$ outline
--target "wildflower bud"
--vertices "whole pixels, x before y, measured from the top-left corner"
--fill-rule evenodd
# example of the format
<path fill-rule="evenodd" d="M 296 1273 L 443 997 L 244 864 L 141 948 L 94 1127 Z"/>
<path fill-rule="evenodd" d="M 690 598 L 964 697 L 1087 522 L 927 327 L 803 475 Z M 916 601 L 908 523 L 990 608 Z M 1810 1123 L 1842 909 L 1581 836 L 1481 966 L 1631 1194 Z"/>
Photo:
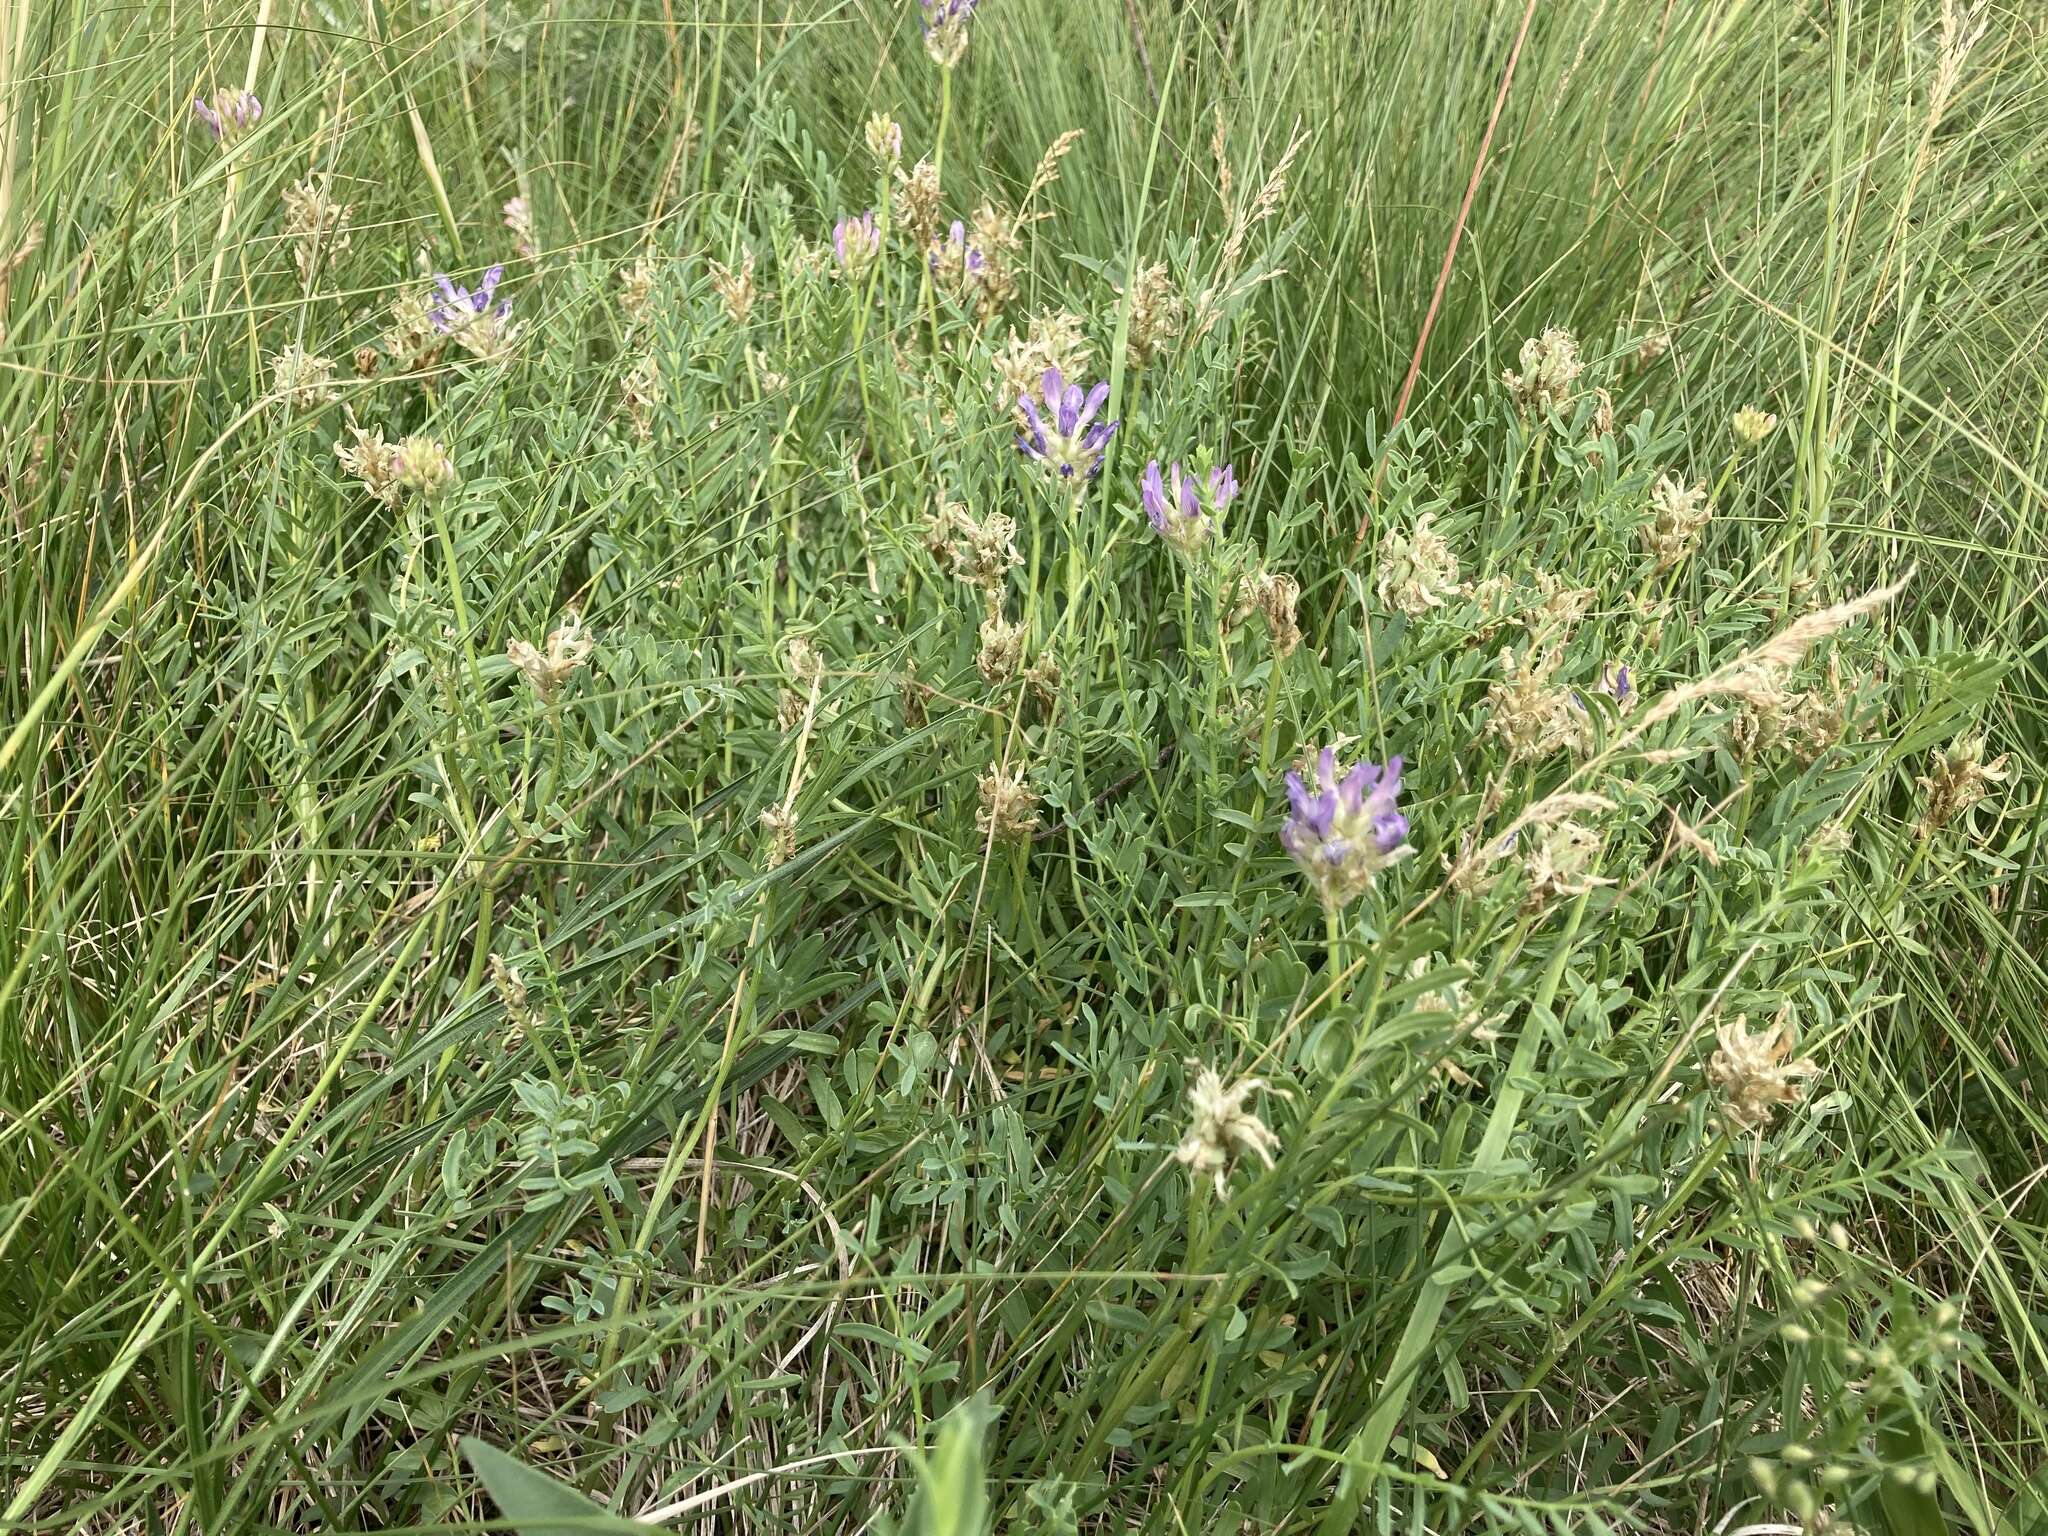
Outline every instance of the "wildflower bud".
<path fill-rule="evenodd" d="M 413 434 L 401 440 L 396 449 L 396 471 L 399 484 L 427 499 L 433 499 L 453 486 L 457 478 L 454 464 L 444 444 L 422 434 Z"/>
<path fill-rule="evenodd" d="M 865 129 L 865 142 L 870 153 L 884 170 L 896 167 L 901 159 L 903 140 L 901 126 L 885 113 L 875 113 L 868 119 Z"/>
<path fill-rule="evenodd" d="M 1036 808 L 1039 797 L 1027 787 L 1021 773 L 993 765 L 978 780 L 979 805 L 976 820 L 977 833 L 985 839 L 1020 841 L 1027 839 L 1038 827 Z"/>
<path fill-rule="evenodd" d="M 1550 326 L 1538 337 L 1525 340 L 1520 354 L 1521 372 L 1504 371 L 1502 378 L 1520 410 L 1526 415 L 1541 413 L 1566 414 L 1575 396 L 1575 383 L 1584 369 L 1575 337 L 1565 329 Z"/>
<path fill-rule="evenodd" d="M 1731 420 L 1731 430 L 1738 443 L 1745 447 L 1755 447 L 1778 426 L 1778 416 L 1750 406 L 1744 406 L 1733 413 Z"/>
<path fill-rule="evenodd" d="M 211 99 L 195 98 L 193 105 L 194 116 L 206 127 L 214 141 L 225 146 L 234 142 L 253 129 L 263 113 L 262 104 L 253 93 L 238 88 L 220 87 L 214 92 Z"/>
<path fill-rule="evenodd" d="M 1189 556 L 1206 542 L 1240 488 L 1229 464 L 1215 468 L 1201 481 L 1184 473 L 1178 460 L 1171 464 L 1169 484 L 1156 459 L 1150 461 L 1141 479 L 1141 504 L 1153 529 L 1178 553 Z"/>
<path fill-rule="evenodd" d="M 869 211 L 857 217 L 842 218 L 834 225 L 831 242 L 836 262 L 836 274 L 844 279 L 857 280 L 863 278 L 874 265 L 881 252 L 881 243 L 874 213 Z"/>

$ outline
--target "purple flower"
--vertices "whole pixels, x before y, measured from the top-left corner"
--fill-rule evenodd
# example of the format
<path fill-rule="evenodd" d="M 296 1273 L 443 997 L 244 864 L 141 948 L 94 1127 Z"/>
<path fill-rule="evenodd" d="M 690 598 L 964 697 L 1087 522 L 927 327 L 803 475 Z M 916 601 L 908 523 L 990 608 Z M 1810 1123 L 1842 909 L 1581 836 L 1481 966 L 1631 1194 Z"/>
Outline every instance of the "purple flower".
<path fill-rule="evenodd" d="M 1157 459 L 1150 461 L 1141 479 L 1141 503 L 1154 530 L 1184 554 L 1205 541 L 1225 508 L 1238 492 L 1237 480 L 1228 464 L 1211 470 L 1206 479 L 1206 494 L 1195 477 L 1184 475 L 1180 462 L 1174 461 L 1164 476 Z"/>
<path fill-rule="evenodd" d="M 964 56 L 969 40 L 969 22 L 974 14 L 978 0 L 921 0 L 921 25 L 926 53 L 944 69 L 957 67 Z"/>
<path fill-rule="evenodd" d="M 211 103 L 201 98 L 195 98 L 193 104 L 194 114 L 206 127 L 215 142 L 231 142 L 253 127 L 260 118 L 263 110 L 260 100 L 253 93 L 237 88 L 223 87 L 215 90 Z"/>
<path fill-rule="evenodd" d="M 1042 463 L 1048 474 L 1059 480 L 1073 480 L 1078 476 L 1090 478 L 1100 473 L 1107 444 L 1120 422 L 1094 420 L 1111 392 L 1107 382 L 1099 382 L 1085 394 L 1078 384 L 1066 384 L 1059 369 L 1048 368 L 1041 382 L 1043 411 L 1028 392 L 1019 398 L 1019 407 L 1025 419 L 1025 434 L 1018 439 L 1018 447 L 1026 456 Z"/>
<path fill-rule="evenodd" d="M 1616 666 L 1604 664 L 1599 685 L 1602 692 L 1607 694 L 1619 708 L 1625 710 L 1634 698 L 1635 692 L 1631 678 L 1631 670 L 1627 664 Z"/>
<path fill-rule="evenodd" d="M 1409 855 L 1407 818 L 1398 808 L 1402 759 L 1396 755 L 1382 767 L 1366 761 L 1341 770 L 1332 747 L 1320 752 L 1313 791 L 1295 771 L 1285 775 L 1292 812 L 1280 831 L 1282 843 L 1328 907 L 1341 907 L 1369 888 L 1378 872 Z"/>
<path fill-rule="evenodd" d="M 880 252 L 880 240 L 874 214 L 871 210 L 859 216 L 843 218 L 833 226 L 832 245 L 842 275 L 859 275 L 870 267 Z"/>
<path fill-rule="evenodd" d="M 928 34 L 936 28 L 971 17 L 977 8 L 978 0 L 920 0 L 922 14 L 920 23 L 923 31 Z"/>
<path fill-rule="evenodd" d="M 495 291 L 503 275 L 503 264 L 493 264 L 485 273 L 478 288 L 473 292 L 453 282 L 444 274 L 436 274 L 435 279 L 445 302 L 430 309 L 427 317 L 437 330 L 445 334 L 461 330 L 489 310 L 500 321 L 509 318 L 512 308 L 510 299 L 499 300 L 493 310 Z"/>

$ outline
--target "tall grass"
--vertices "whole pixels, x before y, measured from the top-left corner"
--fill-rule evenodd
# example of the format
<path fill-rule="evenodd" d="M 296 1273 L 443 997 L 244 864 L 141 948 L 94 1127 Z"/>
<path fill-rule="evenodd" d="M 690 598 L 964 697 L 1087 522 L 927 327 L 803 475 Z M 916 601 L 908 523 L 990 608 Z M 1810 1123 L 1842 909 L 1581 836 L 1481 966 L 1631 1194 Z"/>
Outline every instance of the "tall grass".
<path fill-rule="evenodd" d="M 0 1527 L 191 1532 L 562 1525 L 579 1492 L 617 1515 L 705 1529 L 1694 1531 L 1737 1527 L 2029 1531 L 2046 1518 L 2040 841 L 2048 395 L 2048 50 L 2024 8 L 1540 0 L 1433 326 L 1422 322 L 1524 9 L 1520 4 L 985 0 L 957 71 L 932 66 L 908 5 L 241 4 L 50 5 L 0 12 L 5 667 L 0 667 Z M 1327 914 L 1279 844 L 1288 764 L 1333 740 L 1346 761 L 1405 753 L 1412 857 Z M 1036 312 L 1078 313 L 1120 424 L 1101 477 L 1070 498 L 1019 455 L 987 354 Z M 904 191 L 862 144 L 877 111 L 942 167 L 947 219 L 1020 201 L 1059 136 L 1081 130 L 1027 206 L 1015 299 L 983 321 L 906 246 Z M 395 301 L 502 260 L 519 332 L 503 358 L 379 352 Z M 1784 1018 L 1817 1072 L 1761 1129 L 1729 1123 L 1712 1066 L 1717 1031 Z M 1199 558 L 1175 557 L 1138 510 L 1150 458 L 1233 464 L 1244 490 Z M 445 443 L 460 484 L 379 502 L 336 461 L 345 406 L 369 430 Z M 1177 1161 L 1203 1066 L 1276 1136 L 1271 1167 L 1243 1140 L 1218 1189 Z M 927 540 L 952 501 L 1019 526 L 991 611 Z M 1547 325 L 1573 331 L 1587 370 L 1559 412 L 1517 410 L 1500 376 Z M 1501 648 L 1529 667 L 1555 646 L 1559 750 L 1510 755 Z M 1641 531 L 1663 473 L 1713 493 L 1700 546 L 1657 570 Z M 1728 670 L 1802 616 L 1907 579 L 1771 679 Z M 1133 274 L 1158 263 L 1187 303 L 1186 328 L 1144 369 L 1130 358 Z M 1942 761 L 1979 737 L 2003 775 L 1967 816 L 1926 824 Z M 890 243 L 871 278 L 809 270 L 835 220 L 877 206 Z M 506 654 L 576 618 L 595 649 L 558 691 L 530 688 Z M 1298 578 L 1303 645 L 1289 656 L 1241 599 L 1261 571 Z M 1399 563 L 1427 516 L 1466 590 L 1408 602 Z M 243 84 L 265 104 L 254 131 L 222 148 L 192 121 L 192 96 Z M 283 194 L 315 175 L 348 210 L 345 246 L 292 235 Z M 336 401 L 279 401 L 271 361 L 291 345 L 335 361 Z M 996 769 L 1039 796 L 1022 841 L 976 822 Z M 752 252 L 759 296 L 739 321 L 710 280 Z M 1021 627 L 1015 664 L 981 664 L 988 613 Z M 620 391 L 637 367 L 660 381 L 640 439 Z M 1781 418 L 1749 451 L 1728 430 L 1745 404 Z"/>

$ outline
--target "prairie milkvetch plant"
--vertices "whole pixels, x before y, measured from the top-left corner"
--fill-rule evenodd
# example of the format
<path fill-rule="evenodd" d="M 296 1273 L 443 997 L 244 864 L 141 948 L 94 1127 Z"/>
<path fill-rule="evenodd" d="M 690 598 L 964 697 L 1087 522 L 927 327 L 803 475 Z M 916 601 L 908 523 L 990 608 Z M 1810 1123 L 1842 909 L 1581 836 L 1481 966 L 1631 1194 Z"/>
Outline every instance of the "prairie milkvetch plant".
<path fill-rule="evenodd" d="M 1403 758 L 1391 757 L 1383 767 L 1364 760 L 1346 770 L 1339 765 L 1334 748 L 1324 747 L 1316 758 L 1313 789 L 1292 769 L 1284 778 L 1292 812 L 1280 830 L 1282 844 L 1328 909 L 1341 909 L 1371 887 L 1377 874 L 1414 853 L 1407 841 L 1409 822 L 1398 806 Z"/>
<path fill-rule="evenodd" d="M 1162 263 L 1141 268 L 1130 286 L 1126 356 L 1129 366 L 1138 370 L 1150 365 L 1181 336 L 1186 324 L 1186 303 L 1174 283 L 1169 269 Z"/>
<path fill-rule="evenodd" d="M 970 40 L 970 26 L 978 5 L 978 0 L 920 0 L 920 23 L 925 50 L 934 63 L 947 71 L 957 67 L 964 57 Z"/>
<path fill-rule="evenodd" d="M 294 258 L 302 279 L 310 282 L 318 263 L 323 259 L 331 260 L 349 247 L 351 237 L 348 222 L 354 210 L 351 204 L 340 203 L 332 193 L 332 176 L 324 173 L 310 176 L 284 191 L 285 218 L 284 230 L 294 247 Z"/>
<path fill-rule="evenodd" d="M 346 439 L 335 442 L 333 450 L 344 472 L 356 478 L 373 497 L 386 506 L 396 507 L 408 490 L 424 500 L 432 500 L 454 486 L 458 474 L 445 444 L 424 434 L 411 434 L 394 444 L 387 441 L 380 430 L 363 428 L 344 406 Z"/>
<path fill-rule="evenodd" d="M 1262 1078 L 1249 1077 L 1228 1084 L 1212 1066 L 1200 1066 L 1188 1092 L 1189 1126 L 1175 1153 L 1197 1187 L 1208 1181 L 1218 1199 L 1227 1198 L 1229 1174 L 1239 1159 L 1248 1153 L 1269 1169 L 1274 1166 L 1274 1155 L 1281 1145 L 1279 1138 L 1248 1106 L 1255 1095 L 1268 1089 Z"/>
<path fill-rule="evenodd" d="M 986 259 L 981 249 L 970 242 L 966 227 L 962 221 L 954 220 L 945 236 L 933 236 L 929 265 L 935 283 L 945 292 L 958 299 L 966 299 L 987 268 Z"/>
<path fill-rule="evenodd" d="M 981 775 L 977 786 L 979 803 L 975 824 L 977 834 L 988 841 L 1026 842 L 1038 828 L 1037 806 L 1040 798 L 1028 785 L 1021 771 L 1002 765 L 993 765 Z"/>
<path fill-rule="evenodd" d="M 1423 513 L 1411 533 L 1403 534 L 1397 527 L 1388 527 L 1378 548 L 1378 591 L 1383 603 L 1415 619 L 1460 594 L 1458 557 L 1446 539 L 1433 526 L 1433 514 Z"/>
<path fill-rule="evenodd" d="M 1085 393 L 1079 385 L 1067 383 L 1058 368 L 1048 368 L 1040 382 L 1043 411 L 1028 391 L 1019 397 L 1019 406 L 1024 418 L 1024 432 L 1017 440 L 1018 449 L 1056 483 L 1071 485 L 1077 493 L 1082 482 L 1100 473 L 1108 444 L 1120 422 L 1113 420 L 1104 423 L 1096 419 L 1111 390 L 1107 381 L 1099 382 Z"/>
<path fill-rule="evenodd" d="M 1936 755 L 1927 773 L 1915 781 L 1924 794 L 1924 806 L 1915 831 L 1921 840 L 1933 837 L 1988 796 L 1993 785 L 2005 783 L 2012 777 L 2005 753 L 1987 762 L 1985 740 L 1979 735 L 1959 740 Z"/>
<path fill-rule="evenodd" d="M 253 92 L 236 87 L 222 87 L 215 90 L 210 98 L 194 98 L 193 114 L 207 130 L 214 141 L 224 146 L 231 144 L 253 129 L 263 114 L 263 105 Z"/>
<path fill-rule="evenodd" d="M 889 114 L 877 113 L 870 116 L 865 126 L 864 137 L 867 148 L 882 169 L 889 170 L 897 167 L 902 157 L 903 139 L 901 126 Z"/>
<path fill-rule="evenodd" d="M 1664 474 L 1652 486 L 1650 501 L 1651 518 L 1644 528 L 1644 540 L 1659 573 L 1683 561 L 1692 551 L 1712 514 L 1705 484 L 1689 485 L 1678 475 Z"/>
<path fill-rule="evenodd" d="M 1080 316 L 1067 311 L 1050 311 L 1032 315 L 1022 336 L 1012 327 L 1005 342 L 995 350 L 993 361 L 998 399 L 1002 408 L 1015 414 L 1020 431 L 1026 424 L 1022 399 L 1037 387 L 1048 370 L 1066 377 L 1086 371 L 1093 351 Z"/>
<path fill-rule="evenodd" d="M 272 391 L 290 412 L 315 410 L 337 398 L 333 385 L 334 365 L 329 359 L 309 354 L 300 345 L 294 344 L 286 347 L 272 359 Z"/>
<path fill-rule="evenodd" d="M 1187 556 L 1206 543 L 1215 532 L 1224 511 L 1237 494 L 1239 485 L 1228 463 L 1211 469 L 1205 478 L 1184 473 L 1180 461 L 1174 461 L 1164 476 L 1157 459 L 1150 461 L 1141 479 L 1141 503 L 1152 528 L 1177 552 Z"/>
<path fill-rule="evenodd" d="M 495 264 L 486 270 L 477 289 L 473 292 L 451 280 L 446 274 L 436 274 L 434 279 L 441 300 L 427 310 L 427 320 L 437 333 L 450 338 L 481 361 L 494 361 L 506 356 L 519 328 L 511 321 L 512 305 L 509 298 L 497 299 L 497 289 L 503 277 L 503 264 Z"/>
<path fill-rule="evenodd" d="M 755 259 L 751 248 L 743 251 L 738 268 L 732 268 L 714 259 L 707 262 L 709 276 L 713 289 L 734 325 L 744 327 L 747 323 L 757 295 L 754 281 Z"/>

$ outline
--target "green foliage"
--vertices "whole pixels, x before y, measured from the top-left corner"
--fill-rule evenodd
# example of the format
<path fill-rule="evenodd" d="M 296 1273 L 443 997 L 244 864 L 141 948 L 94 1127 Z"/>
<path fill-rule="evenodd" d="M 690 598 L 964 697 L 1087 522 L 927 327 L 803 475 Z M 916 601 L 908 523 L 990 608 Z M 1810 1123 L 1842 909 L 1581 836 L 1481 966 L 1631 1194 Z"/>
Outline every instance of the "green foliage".
<path fill-rule="evenodd" d="M 99 10 L 62 0 L 0 27 L 0 479 L 10 651 L 0 687 L 0 1524 L 29 1530 L 578 1529 L 1204 1531 L 2024 1529 L 2042 1510 L 2043 1351 L 2042 526 L 2048 499 L 2044 64 L 2030 18 L 1929 5 L 1538 7 L 1440 303 L 1433 293 L 1522 7 L 982 0 L 958 69 L 933 67 L 906 3 L 784 9 L 501 1 Z M 1288 768 L 1333 743 L 1344 763 L 1403 756 L 1408 855 L 1331 913 L 1280 843 Z M 1119 423 L 1099 478 L 1059 481 L 1018 449 L 1014 393 L 1059 357 Z M 1141 509 L 1151 459 L 1242 483 L 1208 538 L 1171 548 Z M 510 318 L 435 329 L 433 272 L 474 287 L 497 261 Z M 264 116 L 226 146 L 194 126 L 189 99 L 250 76 Z M 884 249 L 869 269 L 831 251 L 834 222 L 874 208 Z M 919 158 L 939 162 L 938 247 L 916 232 Z M 878 165 L 863 127 L 898 118 L 905 163 Z M 1742 406 L 1782 418 L 1754 443 L 1730 430 Z"/>

